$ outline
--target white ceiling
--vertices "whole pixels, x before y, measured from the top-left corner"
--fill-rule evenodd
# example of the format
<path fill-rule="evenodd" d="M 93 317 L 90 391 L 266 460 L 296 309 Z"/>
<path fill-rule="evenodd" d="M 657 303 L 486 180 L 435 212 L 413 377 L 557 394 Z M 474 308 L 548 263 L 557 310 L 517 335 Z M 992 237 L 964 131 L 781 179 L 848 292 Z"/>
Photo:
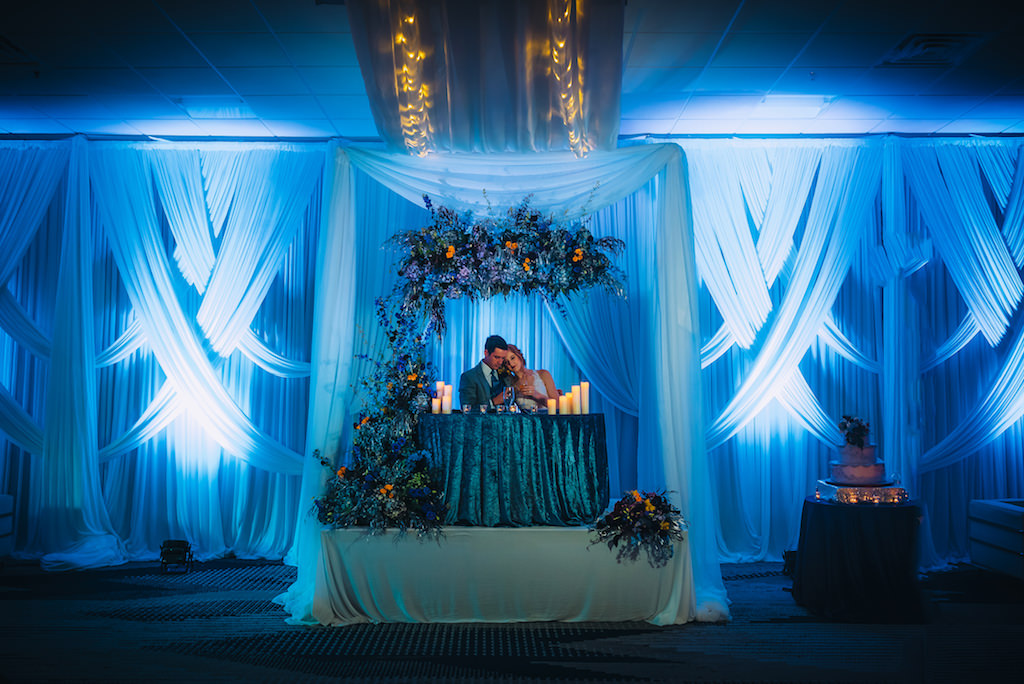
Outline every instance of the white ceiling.
<path fill-rule="evenodd" d="M 1006 0 L 628 0 L 625 10 L 621 135 L 755 135 L 903 133 L 912 134 L 1024 134 L 1024 3 Z M 78 132 L 94 137 L 224 137 L 298 139 L 377 139 L 342 0 L 132 0 L 0 0 L 0 135 L 8 137 L 66 136 Z"/>

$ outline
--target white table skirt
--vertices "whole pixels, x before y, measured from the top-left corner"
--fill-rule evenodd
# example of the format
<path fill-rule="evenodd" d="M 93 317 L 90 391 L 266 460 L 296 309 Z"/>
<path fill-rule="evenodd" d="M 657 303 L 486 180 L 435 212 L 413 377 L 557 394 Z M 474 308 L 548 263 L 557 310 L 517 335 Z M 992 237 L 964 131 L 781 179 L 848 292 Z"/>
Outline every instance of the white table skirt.
<path fill-rule="evenodd" d="M 695 599 L 690 559 L 686 542 L 677 543 L 673 559 L 662 569 L 651 568 L 643 553 L 636 562 L 617 562 L 615 554 L 603 545 L 588 546 L 592 534 L 585 528 L 530 527 L 517 528 L 450 527 L 441 543 L 419 541 L 412 535 L 396 541 L 394 533 L 369 537 L 360 529 L 323 531 L 312 615 L 323 625 L 340 625 L 369 622 L 421 622 L 646 621 L 661 625 L 687 622 L 694 618 Z"/>

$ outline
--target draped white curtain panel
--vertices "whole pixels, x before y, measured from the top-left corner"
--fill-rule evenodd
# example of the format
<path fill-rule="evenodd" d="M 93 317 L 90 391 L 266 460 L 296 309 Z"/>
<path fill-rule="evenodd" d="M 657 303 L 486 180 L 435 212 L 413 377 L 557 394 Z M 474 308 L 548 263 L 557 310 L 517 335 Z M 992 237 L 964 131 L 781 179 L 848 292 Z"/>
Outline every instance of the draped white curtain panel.
<path fill-rule="evenodd" d="M 57 569 L 155 557 L 162 538 L 188 537 L 203 557 L 301 557 L 310 499 L 321 486 L 312 449 L 343 458 L 350 412 L 358 405 L 350 384 L 363 371 L 353 354 L 381 346 L 373 324 L 372 299 L 391 290 L 392 254 L 379 248 L 389 234 L 424 224 L 421 196 L 482 213 L 503 210 L 536 190 L 536 206 L 568 216 L 591 213 L 593 231 L 626 239 L 627 300 L 596 293 L 569 302 L 565 316 L 539 302 L 451 303 L 449 335 L 431 353 L 449 382 L 479 355 L 480 335 L 505 331 L 523 343 L 532 365 L 550 368 L 560 385 L 588 377 L 608 418 L 614 492 L 638 486 L 672 488 L 691 521 L 691 549 L 710 562 L 777 558 L 796 541 L 801 500 L 827 472 L 840 415 L 853 412 L 869 420 L 889 469 L 929 509 L 926 565 L 966 558 L 966 507 L 972 498 L 1024 497 L 1024 329 L 1020 314 L 1024 260 L 1024 161 L 1018 139 L 692 140 L 576 155 L 432 155 L 419 159 L 329 145 L 89 142 L 0 142 L 0 427 L 0 491 L 16 496 L 16 549 Z M 723 614 L 721 583 L 695 571 L 698 610 Z M 292 614 L 302 618 L 306 587 L 296 586 Z M 697 417 L 698 433 L 676 432 Z"/>

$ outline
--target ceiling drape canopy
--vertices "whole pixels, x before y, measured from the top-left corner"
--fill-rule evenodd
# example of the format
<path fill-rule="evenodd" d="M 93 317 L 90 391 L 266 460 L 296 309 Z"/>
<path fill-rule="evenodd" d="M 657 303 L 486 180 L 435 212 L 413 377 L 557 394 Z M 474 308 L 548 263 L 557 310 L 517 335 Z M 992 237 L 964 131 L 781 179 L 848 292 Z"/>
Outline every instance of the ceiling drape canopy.
<path fill-rule="evenodd" d="M 349 0 L 348 7 L 351 29 L 374 119 L 381 135 L 392 151 L 407 151 L 421 156 L 434 151 L 465 152 L 530 152 L 571 150 L 580 157 L 595 149 L 611 150 L 617 146 L 622 68 L 623 2 L 615 0 Z"/>

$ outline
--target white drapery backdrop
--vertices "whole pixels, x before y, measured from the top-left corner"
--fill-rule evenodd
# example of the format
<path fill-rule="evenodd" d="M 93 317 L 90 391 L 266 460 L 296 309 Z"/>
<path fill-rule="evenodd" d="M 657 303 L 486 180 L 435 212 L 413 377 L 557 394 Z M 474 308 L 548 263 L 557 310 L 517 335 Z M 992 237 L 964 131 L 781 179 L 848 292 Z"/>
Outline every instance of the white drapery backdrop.
<path fill-rule="evenodd" d="M 161 539 L 188 536 L 202 556 L 280 557 L 293 544 L 297 518 L 305 516 L 316 482 L 301 491 L 298 472 L 317 445 L 342 446 L 346 424 L 328 419 L 347 412 L 353 395 L 340 389 L 307 414 L 311 394 L 347 386 L 357 343 L 349 328 L 389 286 L 381 229 L 421 226 L 424 212 L 372 180 L 387 173 L 364 153 L 364 165 L 323 164 L 323 147 L 250 144 L 127 145 L 80 140 L 0 144 L 0 240 L 5 286 L 0 293 L 0 429 L 6 439 L 0 457 L 0 490 L 16 496 L 16 549 L 58 568 L 154 557 Z M 888 465 L 928 508 L 934 562 L 967 558 L 966 508 L 971 498 L 1024 497 L 1021 376 L 1022 159 L 1019 139 L 911 140 L 884 138 L 857 140 L 683 141 L 687 180 L 674 181 L 692 198 L 693 238 L 699 268 L 704 422 L 708 442 L 710 543 L 723 561 L 775 558 L 796 543 L 800 502 L 827 471 L 835 421 L 845 411 L 870 419 Z M 585 375 L 609 389 L 602 399 L 617 445 L 649 439 L 642 429 L 642 374 L 652 360 L 636 354 L 625 334 L 658 307 L 638 302 L 634 277 L 627 309 L 599 295 L 572 303 L 567 320 L 518 302 L 453 307 L 450 320 L 479 331 L 512 318 L 534 365 L 551 368 L 561 384 Z M 671 179 L 651 161 L 636 174 L 635 193 L 594 214 L 594 231 L 631 230 L 655 220 L 654 198 Z M 239 267 L 239 282 L 223 283 L 199 320 L 231 230 L 247 231 L 250 220 L 263 228 L 244 239 L 264 256 Z M 436 356 L 449 378 L 478 352 L 479 340 L 447 341 Z M 196 409 L 177 404 L 176 383 L 198 383 L 197 406 L 213 406 L 226 394 L 235 405 L 191 421 Z M 617 454 L 613 480 L 623 486 L 657 484 L 639 457 L 630 463 Z M 626 270 L 640 269 L 662 254 L 627 232 Z M 585 322 L 602 316 L 617 322 L 587 354 L 576 353 L 593 333 Z M 136 303 L 132 298 L 157 299 L 158 276 L 170 278 L 174 300 Z M 194 367 L 162 369 L 161 360 L 202 352 Z M 525 192 L 513 187 L 501 198 L 487 186 L 494 207 L 517 203 Z M 763 369 L 768 354 L 786 359 L 789 377 Z M 801 338 L 794 350 L 778 349 L 781 329 Z M 343 220 L 355 226 L 356 241 L 331 229 Z M 172 336 L 153 348 L 146 325 Z M 365 204 L 390 213 L 382 217 L 357 209 Z M 568 203 L 583 207 L 591 187 Z M 250 298 L 236 288 L 244 280 L 253 287 Z M 257 152 L 293 160 L 259 161 Z M 755 384 L 776 400 L 763 403 Z M 285 173 L 292 162 L 309 173 Z M 263 206 L 261 197 L 288 192 Z"/>

